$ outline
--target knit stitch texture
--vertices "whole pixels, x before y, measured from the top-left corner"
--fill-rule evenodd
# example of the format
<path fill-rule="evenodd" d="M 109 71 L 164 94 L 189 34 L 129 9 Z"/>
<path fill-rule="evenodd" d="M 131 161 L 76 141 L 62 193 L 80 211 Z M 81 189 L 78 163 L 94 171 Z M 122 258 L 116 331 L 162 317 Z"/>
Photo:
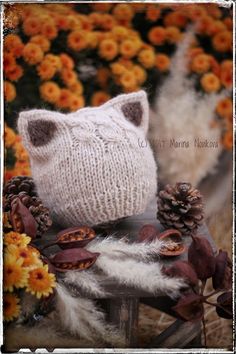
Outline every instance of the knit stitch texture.
<path fill-rule="evenodd" d="M 18 128 L 30 157 L 32 174 L 35 181 L 38 193 L 43 202 L 50 210 L 54 221 L 65 227 L 83 224 L 94 226 L 144 212 L 148 203 L 155 193 L 157 188 L 157 172 L 153 154 L 145 138 L 148 127 L 149 113 L 147 97 L 144 91 L 121 95 L 96 108 L 84 108 L 72 113 L 66 114 L 44 110 L 33 110 L 22 112 L 18 120 Z"/>

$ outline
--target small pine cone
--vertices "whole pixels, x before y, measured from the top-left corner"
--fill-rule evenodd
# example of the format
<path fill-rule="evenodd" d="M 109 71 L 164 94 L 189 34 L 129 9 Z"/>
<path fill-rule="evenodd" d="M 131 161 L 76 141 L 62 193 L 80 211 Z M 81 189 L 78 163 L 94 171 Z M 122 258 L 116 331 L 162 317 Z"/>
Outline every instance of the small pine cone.
<path fill-rule="evenodd" d="M 36 237 L 41 237 L 48 229 L 52 224 L 52 219 L 51 221 L 49 210 L 45 207 L 43 205 L 41 199 L 37 196 L 30 196 L 25 192 L 21 192 L 17 195 L 12 195 L 11 197 L 9 196 L 10 203 L 16 198 L 20 198 L 21 202 L 27 207 L 33 216 L 37 224 L 37 232 Z"/>
<path fill-rule="evenodd" d="M 11 201 L 12 197 L 17 195 L 22 192 L 24 192 L 31 197 L 36 196 L 37 196 L 36 188 L 34 183 L 33 178 L 25 176 L 15 176 L 8 181 L 4 187 L 3 192 L 3 199 L 4 211 L 9 211 L 11 207 Z"/>
<path fill-rule="evenodd" d="M 193 188 L 190 183 L 176 183 L 175 186 L 166 185 L 165 189 L 160 191 L 157 204 L 158 208 L 157 217 L 162 225 L 167 228 L 174 228 L 180 231 L 183 235 L 187 235 L 194 234 L 197 230 L 198 226 L 202 224 L 204 218 L 203 207 L 203 200 L 202 196 L 198 190 Z"/>

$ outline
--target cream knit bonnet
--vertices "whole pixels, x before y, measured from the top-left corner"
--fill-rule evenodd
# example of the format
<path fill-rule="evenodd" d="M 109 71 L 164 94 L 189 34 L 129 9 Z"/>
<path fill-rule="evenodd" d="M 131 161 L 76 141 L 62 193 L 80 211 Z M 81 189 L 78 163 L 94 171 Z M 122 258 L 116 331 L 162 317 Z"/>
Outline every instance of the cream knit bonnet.
<path fill-rule="evenodd" d="M 22 136 L 24 145 L 29 152 L 32 174 L 40 197 L 44 203 L 50 210 L 54 221 L 65 227 L 75 226 L 81 224 L 86 224 L 92 226 L 101 224 L 143 212 L 151 198 L 155 195 L 157 184 L 156 166 L 152 152 L 145 138 L 148 127 L 149 113 L 147 97 L 143 90 L 136 93 L 123 94 L 96 108 L 84 108 L 72 113 L 66 114 L 44 110 L 31 110 L 20 113 L 18 124 L 19 131 Z"/>

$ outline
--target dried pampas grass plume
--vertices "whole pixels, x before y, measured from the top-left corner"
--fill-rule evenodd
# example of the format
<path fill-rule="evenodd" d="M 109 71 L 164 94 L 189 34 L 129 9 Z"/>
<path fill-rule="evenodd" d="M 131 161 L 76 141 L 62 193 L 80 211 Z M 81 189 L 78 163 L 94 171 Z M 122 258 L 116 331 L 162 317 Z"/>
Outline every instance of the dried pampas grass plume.
<path fill-rule="evenodd" d="M 212 121 L 217 101 L 221 98 L 226 96 L 226 92 L 215 94 L 209 94 L 201 95 L 195 91 L 193 79 L 187 78 L 187 70 L 188 66 L 187 57 L 187 51 L 194 37 L 192 29 L 186 33 L 185 39 L 179 44 L 171 65 L 170 76 L 166 79 L 157 96 L 154 108 L 150 115 L 149 139 L 153 149 L 159 167 L 160 179 L 166 183 L 173 184 L 181 180 L 187 181 L 196 186 L 207 174 L 215 172 L 215 170 L 222 148 L 220 141 L 221 134 L 221 130 L 219 126 L 212 127 Z M 211 146 L 203 147 L 201 142 L 212 142 Z"/>

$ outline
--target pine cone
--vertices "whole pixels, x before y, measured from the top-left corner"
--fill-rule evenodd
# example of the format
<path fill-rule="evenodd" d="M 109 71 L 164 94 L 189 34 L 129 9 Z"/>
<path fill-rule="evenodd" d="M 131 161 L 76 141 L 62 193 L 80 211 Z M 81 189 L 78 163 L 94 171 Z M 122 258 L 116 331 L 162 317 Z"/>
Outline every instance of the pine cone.
<path fill-rule="evenodd" d="M 25 176 L 18 176 L 11 178 L 6 184 L 3 189 L 4 201 L 3 206 L 4 204 L 4 211 L 9 211 L 11 207 L 11 200 L 14 195 L 18 195 L 21 192 L 26 192 L 30 197 L 37 196 L 37 194 L 33 178 Z"/>
<path fill-rule="evenodd" d="M 41 237 L 43 233 L 45 233 L 52 224 L 52 221 L 50 217 L 49 210 L 45 207 L 44 207 L 40 198 L 36 196 L 32 196 L 32 197 L 25 192 L 21 192 L 17 195 L 13 195 L 9 196 L 9 202 L 11 203 L 16 198 L 20 198 L 21 202 L 28 208 L 37 223 L 37 232 L 36 237 Z"/>
<path fill-rule="evenodd" d="M 158 205 L 158 209 L 157 216 L 160 222 L 164 227 L 168 228 L 172 227 L 180 231 L 183 235 L 187 235 L 194 234 L 197 230 L 198 226 L 203 222 L 204 215 L 203 214 L 203 203 L 202 196 L 198 190 L 193 188 L 190 183 L 176 183 L 175 186 L 166 185 L 165 189 L 159 192 Z"/>

